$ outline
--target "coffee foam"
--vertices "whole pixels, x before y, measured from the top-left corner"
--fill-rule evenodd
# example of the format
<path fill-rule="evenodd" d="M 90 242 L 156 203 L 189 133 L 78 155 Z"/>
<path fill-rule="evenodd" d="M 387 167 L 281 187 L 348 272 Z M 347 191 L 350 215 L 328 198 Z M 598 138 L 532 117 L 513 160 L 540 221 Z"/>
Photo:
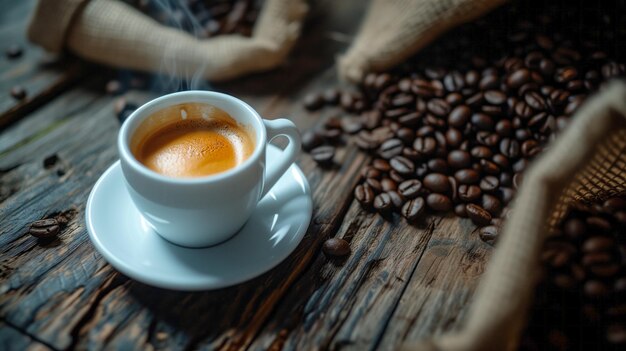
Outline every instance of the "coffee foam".
<path fill-rule="evenodd" d="M 225 112 L 210 105 L 200 104 L 183 104 L 168 108 L 167 111 L 159 111 L 146 121 L 147 127 L 143 125 L 139 127 L 133 142 L 133 153 L 138 160 L 150 169 L 162 174 L 175 177 L 198 177 L 218 173 L 234 167 L 241 163 L 251 155 L 254 149 L 254 143 L 247 127 L 241 125 Z M 159 119 L 160 126 L 156 128 L 151 118 Z M 174 115 L 179 117 L 166 121 L 162 119 Z M 153 129 L 146 131 L 152 125 Z"/>

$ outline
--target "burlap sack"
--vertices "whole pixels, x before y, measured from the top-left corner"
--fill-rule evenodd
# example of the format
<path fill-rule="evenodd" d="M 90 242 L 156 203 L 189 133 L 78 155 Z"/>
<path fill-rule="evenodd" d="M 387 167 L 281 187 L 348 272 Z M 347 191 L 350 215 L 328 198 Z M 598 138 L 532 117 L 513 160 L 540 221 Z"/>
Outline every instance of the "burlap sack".
<path fill-rule="evenodd" d="M 571 125 L 556 141 L 531 167 L 525 175 L 523 184 L 513 205 L 512 216 L 506 221 L 504 231 L 481 281 L 463 328 L 457 333 L 414 345 L 407 345 L 406 349 L 421 350 L 512 350 L 518 347 L 521 331 L 525 324 L 539 269 L 539 256 L 542 245 L 550 228 L 564 215 L 569 203 L 576 201 L 597 201 L 626 191 L 626 83 L 614 82 L 605 91 L 588 101 L 576 114 Z"/>
<path fill-rule="evenodd" d="M 303 20 L 309 8 L 304 0 L 269 0 L 265 1 L 251 38 L 235 35 L 224 35 L 202 40 L 198 39 L 183 31 L 164 26 L 125 3 L 113 0 L 40 0 L 30 22 L 28 36 L 30 40 L 53 52 L 58 52 L 65 48 L 86 59 L 117 67 L 164 73 L 186 77 L 197 76 L 212 80 L 230 79 L 247 73 L 272 69 L 284 61 L 299 35 Z"/>
<path fill-rule="evenodd" d="M 384 71 L 404 61 L 446 31 L 460 24 L 470 21 L 503 4 L 507 0 L 372 0 L 357 36 L 345 54 L 339 58 L 339 74 L 344 79 L 356 82 L 360 81 L 365 73 Z"/>

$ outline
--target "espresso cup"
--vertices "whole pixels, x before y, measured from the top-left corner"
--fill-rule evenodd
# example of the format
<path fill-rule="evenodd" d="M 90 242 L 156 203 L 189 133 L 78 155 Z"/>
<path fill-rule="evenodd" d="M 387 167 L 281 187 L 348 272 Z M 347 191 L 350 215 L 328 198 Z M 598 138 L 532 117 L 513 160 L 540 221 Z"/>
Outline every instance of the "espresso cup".
<path fill-rule="evenodd" d="M 124 180 L 132 200 L 148 225 L 163 238 L 175 244 L 188 247 L 205 247 L 223 242 L 235 234 L 247 221 L 260 201 L 294 162 L 299 153 L 301 142 L 299 131 L 293 123 L 287 119 L 265 120 L 248 104 L 230 95 L 206 91 L 185 91 L 159 97 L 145 104 L 132 113 L 122 126 L 118 138 L 118 146 Z M 220 173 L 194 178 L 179 178 L 162 175 L 150 169 L 137 160 L 131 150 L 131 142 L 139 127 L 155 113 L 165 108 L 184 103 L 197 103 L 211 105 L 226 112 L 239 124 L 246 127 L 254 138 L 254 149 L 248 158 L 233 168 Z M 290 141 L 279 157 L 272 159 L 268 168 L 266 157 L 266 145 L 277 136 L 284 136 Z M 160 120 L 155 123 L 168 123 L 187 116 L 172 115 L 169 120 Z M 147 123 L 154 124 L 154 120 Z"/>

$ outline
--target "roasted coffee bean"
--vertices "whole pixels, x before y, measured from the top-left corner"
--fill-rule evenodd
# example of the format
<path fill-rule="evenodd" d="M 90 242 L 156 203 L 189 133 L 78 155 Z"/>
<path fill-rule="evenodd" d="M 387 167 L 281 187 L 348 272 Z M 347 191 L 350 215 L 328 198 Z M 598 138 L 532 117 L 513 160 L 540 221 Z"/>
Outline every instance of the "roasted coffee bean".
<path fill-rule="evenodd" d="M 475 224 L 479 226 L 484 226 L 489 224 L 492 218 L 490 213 L 480 206 L 471 203 L 466 205 L 466 211 L 468 216 L 472 221 Z"/>
<path fill-rule="evenodd" d="M 357 200 L 363 207 L 368 208 L 372 206 L 375 195 L 374 192 L 368 184 L 359 184 L 355 189 L 354 195 Z"/>
<path fill-rule="evenodd" d="M 46 239 L 54 237 L 60 232 L 60 224 L 56 218 L 51 218 L 47 219 L 39 220 L 32 222 L 28 233 L 37 238 Z"/>
<path fill-rule="evenodd" d="M 323 92 L 322 97 L 325 103 L 331 105 L 336 105 L 339 101 L 340 96 L 340 92 L 336 89 L 332 88 L 328 88 L 330 89 L 327 89 Z"/>
<path fill-rule="evenodd" d="M 457 129 L 453 128 L 451 128 L 446 131 L 445 136 L 446 141 L 447 145 L 453 148 L 460 146 L 463 141 L 463 136 L 461 132 Z"/>
<path fill-rule="evenodd" d="M 376 159 L 372 162 L 372 166 L 376 169 L 382 172 L 389 172 L 391 169 L 389 162 L 383 159 Z"/>
<path fill-rule="evenodd" d="M 472 202 L 476 201 L 481 198 L 482 192 L 478 186 L 474 185 L 461 184 L 458 188 L 458 197 L 461 201 L 466 202 Z"/>
<path fill-rule="evenodd" d="M 458 150 L 452 150 L 447 157 L 447 162 L 451 167 L 456 168 L 466 168 L 470 166 L 471 162 L 471 158 L 470 154 L 466 151 Z"/>
<path fill-rule="evenodd" d="M 476 146 L 472 148 L 470 152 L 473 157 L 477 159 L 487 159 L 492 157 L 493 155 L 492 151 L 488 147 L 482 146 Z"/>
<path fill-rule="evenodd" d="M 452 202 L 448 196 L 441 194 L 436 193 L 432 193 L 427 196 L 426 201 L 427 205 L 432 209 L 436 211 L 440 211 L 443 212 L 448 211 L 452 209 Z"/>
<path fill-rule="evenodd" d="M 419 218 L 424 213 L 425 207 L 425 201 L 421 196 L 416 198 L 412 199 L 405 203 L 402 208 L 401 212 L 402 216 L 406 218 L 408 222 L 413 222 Z"/>
<path fill-rule="evenodd" d="M 489 225 L 489 226 L 482 227 L 479 231 L 479 237 L 486 243 L 491 244 L 489 245 L 494 245 L 499 235 L 499 229 L 498 227 L 493 225 Z"/>
<path fill-rule="evenodd" d="M 421 156 L 430 156 L 436 151 L 437 145 L 435 138 L 431 137 L 419 137 L 414 140 L 413 147 Z"/>
<path fill-rule="evenodd" d="M 377 195 L 374 199 L 374 208 L 378 211 L 382 213 L 388 211 L 392 208 L 393 204 L 390 195 L 387 193 L 382 193 Z"/>
<path fill-rule="evenodd" d="M 530 72 L 528 69 L 524 68 L 520 68 L 507 77 L 506 83 L 510 89 L 516 89 L 520 87 L 524 84 L 529 82 L 531 78 L 530 77 Z"/>
<path fill-rule="evenodd" d="M 5 51 L 5 54 L 7 58 L 11 59 L 15 59 L 23 55 L 23 50 L 20 46 L 13 44 L 14 45 L 10 45 Z"/>
<path fill-rule="evenodd" d="M 539 93 L 532 91 L 531 92 L 527 92 L 524 96 L 524 100 L 528 105 L 529 106 L 537 111 L 541 111 L 545 109 L 546 109 L 546 103 L 544 99 Z"/>
<path fill-rule="evenodd" d="M 500 143 L 499 145 L 499 149 L 502 154 L 503 155 L 509 158 L 515 158 L 519 156 L 520 150 L 519 142 L 517 140 L 509 138 L 503 138 Z"/>
<path fill-rule="evenodd" d="M 498 178 L 494 176 L 489 175 L 484 177 L 480 180 L 479 186 L 480 188 L 483 192 L 489 192 L 487 193 L 495 192 L 498 188 L 500 184 Z"/>
<path fill-rule="evenodd" d="M 450 184 L 447 176 L 443 174 L 439 173 L 432 173 L 425 176 L 423 180 L 423 185 L 428 189 L 433 192 L 442 193 L 447 193 L 450 189 Z"/>
<path fill-rule="evenodd" d="M 415 133 L 412 129 L 408 128 L 404 127 L 406 128 L 400 128 L 396 133 L 396 137 L 401 140 L 406 144 L 412 144 L 412 143 L 415 139 Z"/>
<path fill-rule="evenodd" d="M 390 139 L 382 143 L 377 153 L 382 157 L 386 159 L 390 159 L 397 156 L 401 155 L 404 145 L 401 139 Z"/>
<path fill-rule="evenodd" d="M 450 112 L 450 106 L 445 100 L 441 99 L 432 99 L 428 101 L 427 106 L 428 111 L 435 115 L 435 116 L 442 117 L 446 117 Z"/>
<path fill-rule="evenodd" d="M 349 244 L 346 240 L 338 238 L 330 238 L 324 242 L 322 249 L 325 254 L 334 257 L 339 257 L 349 255 L 351 250 Z"/>
<path fill-rule="evenodd" d="M 391 179 L 389 178 L 383 178 L 380 180 L 381 186 L 383 191 L 387 192 L 396 190 L 397 188 L 397 183 Z"/>
<path fill-rule="evenodd" d="M 321 165 L 327 165 L 332 164 L 335 154 L 335 148 L 332 146 L 319 146 L 315 148 L 310 151 L 311 156 L 315 162 Z"/>
<path fill-rule="evenodd" d="M 392 190 L 393 191 L 388 191 L 387 193 L 389 196 L 393 205 L 396 209 L 401 209 L 405 203 L 405 199 L 397 192 Z"/>
<path fill-rule="evenodd" d="M 479 163 L 481 169 L 483 173 L 491 175 L 499 175 L 501 171 L 498 165 L 493 162 L 489 161 L 485 159 L 481 159 Z"/>
<path fill-rule="evenodd" d="M 305 108 L 310 111 L 314 111 L 320 109 L 324 104 L 324 99 L 319 94 L 315 93 L 312 93 L 305 96 L 303 101 L 304 105 Z"/>
<path fill-rule="evenodd" d="M 398 191 L 404 198 L 408 199 L 412 199 L 417 197 L 422 191 L 422 182 L 416 179 L 410 179 L 405 181 L 404 181 L 398 185 Z"/>
<path fill-rule="evenodd" d="M 390 165 L 392 169 L 396 171 L 402 175 L 408 176 L 413 174 L 415 170 L 415 166 L 413 162 L 409 159 L 403 156 L 394 156 L 390 161 Z"/>
<path fill-rule="evenodd" d="M 481 206 L 493 216 L 491 217 L 497 217 L 499 216 L 502 209 L 502 206 L 500 200 L 496 197 L 492 195 L 483 193 L 482 198 Z"/>
<path fill-rule="evenodd" d="M 341 138 L 342 134 L 342 132 L 340 129 L 336 129 L 332 128 L 334 129 L 324 129 L 319 132 L 319 133 L 323 138 L 326 141 L 330 143 L 334 143 L 338 142 Z"/>
<path fill-rule="evenodd" d="M 311 130 L 304 132 L 302 135 L 302 146 L 303 150 L 308 151 L 309 151 L 321 145 L 324 141 L 321 135 L 320 135 L 316 132 L 312 130 Z"/>
<path fill-rule="evenodd" d="M 466 209 L 466 205 L 464 204 L 458 204 L 454 206 L 454 212 L 458 217 L 465 218 L 467 217 Z"/>
<path fill-rule="evenodd" d="M 494 124 L 493 120 L 489 115 L 482 113 L 474 113 L 471 117 L 471 122 L 477 129 L 485 131 L 489 131 L 493 130 L 494 126 Z"/>
<path fill-rule="evenodd" d="M 447 161 L 441 158 L 433 158 L 435 159 L 430 159 L 427 163 L 427 164 L 429 171 L 436 173 L 447 173 L 448 169 L 448 166 Z"/>
<path fill-rule="evenodd" d="M 349 134 L 355 134 L 359 132 L 363 129 L 363 124 L 359 119 L 355 118 L 345 118 L 341 120 L 341 129 L 345 132 Z"/>
<path fill-rule="evenodd" d="M 371 166 L 368 166 L 362 170 L 361 173 L 362 177 L 365 178 L 369 178 L 378 179 L 380 178 L 382 174 L 381 171 L 378 170 Z"/>
<path fill-rule="evenodd" d="M 507 96 L 503 93 L 501 91 L 495 90 L 489 90 L 484 93 L 484 98 L 486 102 L 492 105 L 501 105 L 505 103 L 506 103 Z"/>
<path fill-rule="evenodd" d="M 469 120 L 471 116 L 471 110 L 468 106 L 464 105 L 459 105 L 453 109 L 450 113 L 448 117 L 448 124 L 453 127 L 459 128 L 463 128 Z"/>
<path fill-rule="evenodd" d="M 12 97 L 17 100 L 22 100 L 26 98 L 27 94 L 26 90 L 23 87 L 19 86 L 15 86 L 13 87 L 12 87 L 10 92 Z"/>
<path fill-rule="evenodd" d="M 365 181 L 367 185 L 369 185 L 376 193 L 382 192 L 382 185 L 378 179 L 374 178 L 366 178 Z"/>
<path fill-rule="evenodd" d="M 454 176 L 460 184 L 474 184 L 478 183 L 480 179 L 480 175 L 475 170 L 471 169 L 462 169 L 455 172 Z"/>

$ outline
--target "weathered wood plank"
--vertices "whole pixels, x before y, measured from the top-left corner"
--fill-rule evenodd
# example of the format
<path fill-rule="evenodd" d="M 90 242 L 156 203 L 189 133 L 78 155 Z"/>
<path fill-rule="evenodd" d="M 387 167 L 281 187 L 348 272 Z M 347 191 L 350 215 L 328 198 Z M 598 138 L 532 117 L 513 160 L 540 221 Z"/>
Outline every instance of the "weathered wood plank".
<path fill-rule="evenodd" d="M 0 350 L 9 351 L 36 351 L 53 350 L 50 347 L 35 340 L 30 336 L 24 334 L 11 326 L 0 320 Z"/>
<path fill-rule="evenodd" d="M 493 248 L 480 239 L 473 224 L 468 219 L 445 218 L 435 229 L 426 249 L 410 279 L 387 328 L 379 346 L 383 350 L 394 350 L 402 343 L 419 340 L 451 330 L 460 326 L 467 311 L 475 289 Z"/>
<path fill-rule="evenodd" d="M 87 66 L 79 61 L 70 57 L 62 58 L 47 53 L 42 49 L 29 42 L 26 37 L 27 21 L 37 0 L 22 0 L 20 1 L 8 1 L 0 3 L 0 43 L 2 43 L 0 61 L 0 129 L 19 119 L 64 91 L 84 75 L 87 70 Z M 10 45 L 19 45 L 23 50 L 21 57 L 13 59 L 7 58 L 4 52 Z M 22 100 L 17 100 L 11 97 L 10 92 L 13 86 L 20 86 L 26 90 L 28 96 Z"/>

